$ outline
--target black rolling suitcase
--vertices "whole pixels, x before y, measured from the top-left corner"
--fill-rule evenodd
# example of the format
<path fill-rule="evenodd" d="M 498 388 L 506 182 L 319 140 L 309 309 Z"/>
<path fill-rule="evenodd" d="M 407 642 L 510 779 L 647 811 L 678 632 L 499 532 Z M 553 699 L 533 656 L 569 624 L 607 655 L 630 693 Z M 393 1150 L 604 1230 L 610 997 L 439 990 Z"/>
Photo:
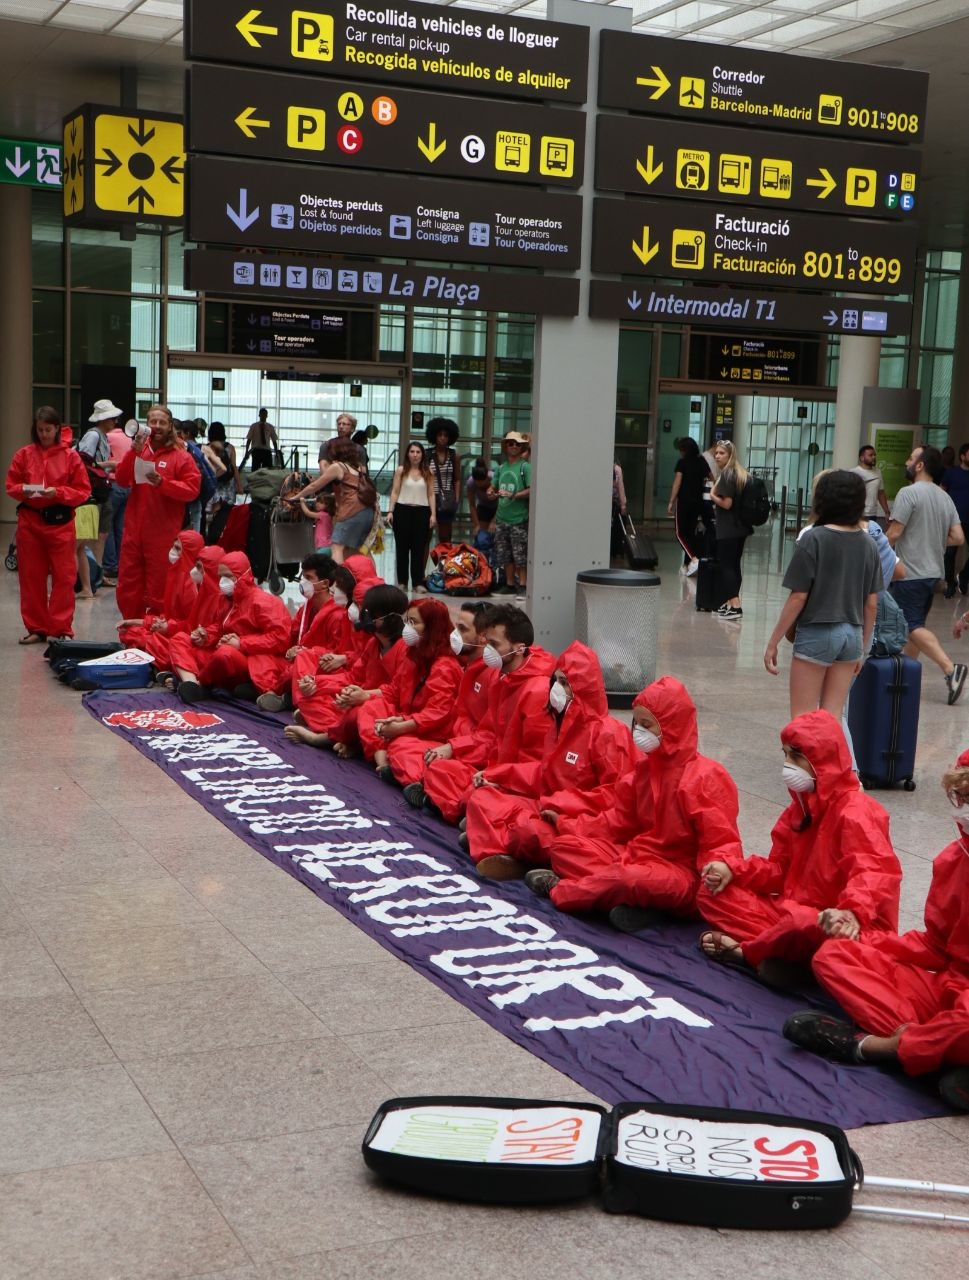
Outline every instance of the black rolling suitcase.
<path fill-rule="evenodd" d="M 637 531 L 631 516 L 619 514 L 619 520 L 622 528 L 624 551 L 629 569 L 650 570 L 656 568 L 659 560 L 651 539 L 643 533 Z"/>
<path fill-rule="evenodd" d="M 50 641 L 43 655 L 53 666 L 60 661 L 67 659 L 77 662 L 109 656 L 126 647 L 118 641 L 97 641 L 67 639 Z"/>
<path fill-rule="evenodd" d="M 250 511 L 246 547 L 246 553 L 249 559 L 255 581 L 258 583 L 266 580 L 269 575 L 271 559 L 271 505 L 254 499 L 249 505 Z"/>
<path fill-rule="evenodd" d="M 902 655 L 887 657 L 872 657 L 866 661 L 851 690 L 848 705 L 848 724 L 860 779 L 867 788 L 890 788 L 900 784 L 907 790 L 915 790 L 914 774 L 918 727 L 922 670 L 918 660 Z"/>
<path fill-rule="evenodd" d="M 715 559 L 700 558 L 696 575 L 696 610 L 702 612 L 712 612 L 718 609 L 726 602 L 728 595 L 723 585 L 719 562 Z"/>
<path fill-rule="evenodd" d="M 855 1181 L 861 1182 L 862 1169 L 842 1130 L 823 1123 L 762 1113 L 651 1102 L 618 1104 L 611 1114 L 611 1138 L 605 1161 L 604 1207 L 612 1213 L 632 1213 L 651 1218 L 723 1228 L 783 1230 L 834 1227 L 850 1215 Z"/>

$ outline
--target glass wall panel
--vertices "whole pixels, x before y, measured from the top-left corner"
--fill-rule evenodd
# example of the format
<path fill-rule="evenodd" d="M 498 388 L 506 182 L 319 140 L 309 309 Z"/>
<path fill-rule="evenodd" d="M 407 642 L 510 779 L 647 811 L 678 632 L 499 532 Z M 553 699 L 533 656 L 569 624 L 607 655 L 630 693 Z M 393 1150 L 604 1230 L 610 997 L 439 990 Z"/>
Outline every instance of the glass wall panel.
<path fill-rule="evenodd" d="M 649 408 L 652 383 L 652 333 L 648 330 L 624 328 L 620 332 L 618 367 L 617 408 L 622 411 L 644 411 Z"/>
<path fill-rule="evenodd" d="M 34 287 L 46 285 L 62 287 L 64 283 L 63 227 L 60 191 L 55 194 L 36 190 L 31 193 L 32 247 L 32 278 Z"/>
<path fill-rule="evenodd" d="M 50 383 L 62 389 L 64 378 L 64 293 L 60 291 L 35 290 L 33 296 L 33 380 L 37 383 Z"/>
<path fill-rule="evenodd" d="M 128 297 L 99 295 L 76 292 L 71 295 L 71 346 L 70 375 L 72 384 L 77 385 L 80 381 L 80 369 L 83 364 L 101 364 L 130 365 L 132 300 Z"/>

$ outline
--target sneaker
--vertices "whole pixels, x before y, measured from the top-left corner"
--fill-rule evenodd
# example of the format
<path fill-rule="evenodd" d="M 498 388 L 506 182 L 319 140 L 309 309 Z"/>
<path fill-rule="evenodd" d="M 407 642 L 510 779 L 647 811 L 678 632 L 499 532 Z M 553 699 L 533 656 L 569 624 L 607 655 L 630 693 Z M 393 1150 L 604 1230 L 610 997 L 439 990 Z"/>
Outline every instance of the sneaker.
<path fill-rule="evenodd" d="M 404 798 L 410 806 L 419 809 L 424 806 L 425 796 L 425 792 L 423 786 L 420 782 L 414 782 L 404 787 L 402 793 Z"/>
<path fill-rule="evenodd" d="M 504 583 L 492 588 L 492 594 L 506 595 L 509 594 L 514 595 L 517 589 L 515 586 L 505 583 Z"/>
<path fill-rule="evenodd" d="M 956 593 L 956 587 L 954 583 L 951 583 L 946 585 L 944 592 L 944 599 L 948 600 L 953 598 Z"/>
<path fill-rule="evenodd" d="M 951 673 L 945 678 L 949 689 L 947 701 L 950 706 L 955 704 L 961 695 L 969 668 L 964 664 L 956 663 Z"/>
<path fill-rule="evenodd" d="M 485 857 L 475 865 L 478 873 L 486 878 L 502 881 L 525 878 L 527 864 L 509 855 L 499 854 Z"/>
<path fill-rule="evenodd" d="M 611 909 L 608 914 L 609 923 L 616 929 L 624 933 L 635 935 L 662 923 L 666 918 L 662 912 L 653 908 L 644 908 L 623 904 Z"/>
<path fill-rule="evenodd" d="M 286 700 L 284 696 L 271 691 L 267 691 L 259 695 L 256 700 L 256 705 L 263 710 L 270 712 L 277 712 L 286 709 Z"/>
<path fill-rule="evenodd" d="M 396 779 L 391 767 L 386 765 L 376 769 L 376 774 L 380 781 L 388 785 L 396 785 Z"/>
<path fill-rule="evenodd" d="M 796 1013 L 788 1018 L 783 1025 L 783 1034 L 786 1039 L 799 1046 L 831 1061 L 858 1065 L 862 1061 L 858 1052 L 859 1043 L 864 1037 L 857 1027 L 852 1024 L 816 1010 L 809 1010 Z"/>
<path fill-rule="evenodd" d="M 945 1102 L 954 1109 L 965 1112 L 969 1112 L 969 1066 L 962 1066 L 947 1071 L 940 1076 L 938 1086 L 940 1095 Z"/>
<path fill-rule="evenodd" d="M 469 852 L 469 839 L 466 831 L 460 831 L 457 838 L 457 843 L 460 849 L 465 853 Z"/>
<path fill-rule="evenodd" d="M 686 564 L 681 564 L 678 572 L 680 576 L 687 576 L 689 566 Z"/>
<path fill-rule="evenodd" d="M 699 558 L 693 558 L 685 570 L 685 576 L 692 577 L 697 573 L 699 565 Z"/>
<path fill-rule="evenodd" d="M 538 896 L 548 898 L 552 889 L 559 881 L 560 877 L 551 870 L 544 868 L 536 868 L 527 872 L 524 877 L 526 885 Z"/>
<path fill-rule="evenodd" d="M 714 616 L 726 620 L 740 620 L 743 616 L 743 610 L 739 607 L 723 606 L 715 612 Z"/>

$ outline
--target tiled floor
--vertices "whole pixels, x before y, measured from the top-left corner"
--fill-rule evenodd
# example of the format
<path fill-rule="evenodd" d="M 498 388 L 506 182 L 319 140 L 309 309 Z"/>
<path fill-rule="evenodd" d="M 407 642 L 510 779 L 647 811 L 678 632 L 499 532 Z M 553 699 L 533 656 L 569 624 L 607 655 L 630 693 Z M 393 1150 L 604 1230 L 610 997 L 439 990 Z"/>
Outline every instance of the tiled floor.
<path fill-rule="evenodd" d="M 742 1270 L 752 1280 L 808 1276 L 945 1280 L 965 1273 L 967 1229 L 853 1217 L 837 1232 L 798 1236 L 721 1232 L 607 1216 L 592 1203 L 542 1212 L 443 1204 L 398 1193 L 371 1181 L 358 1154 L 364 1125 L 381 1099 L 403 1091 L 489 1091 L 581 1099 L 583 1091 L 469 1014 L 228 833 L 145 759 L 99 727 L 50 676 L 37 649 L 19 649 L 16 577 L 0 575 L 1 667 L 7 712 L 0 753 L 0 1268 L 5 1280 L 189 1280 L 298 1280 L 393 1276 L 398 1280 L 467 1280 L 563 1274 L 580 1280 L 727 1275 Z M 676 549 L 661 543 L 664 617 L 659 669 L 682 677 L 699 706 L 703 750 L 727 763 L 741 790 L 741 828 L 751 850 L 766 850 L 770 826 L 784 800 L 777 732 L 786 719 L 786 681 L 765 674 L 760 655 L 781 603 L 776 540 L 761 532 L 748 554 L 743 623 L 722 623 L 692 610 L 692 587 L 676 575 Z M 879 795 L 892 814 L 892 833 L 905 868 L 903 924 L 917 925 L 932 858 L 955 830 L 937 779 L 968 739 L 969 703 L 948 709 L 940 674 L 925 670 L 917 792 Z M 871 1172 L 969 1183 L 969 1116 L 855 1132 L 851 1138 Z M 108 637 L 117 615 L 111 595 L 78 605 L 78 634 Z M 945 635 L 952 609 L 939 598 L 932 620 Z M 945 1206 L 969 1214 L 969 1201 Z"/>

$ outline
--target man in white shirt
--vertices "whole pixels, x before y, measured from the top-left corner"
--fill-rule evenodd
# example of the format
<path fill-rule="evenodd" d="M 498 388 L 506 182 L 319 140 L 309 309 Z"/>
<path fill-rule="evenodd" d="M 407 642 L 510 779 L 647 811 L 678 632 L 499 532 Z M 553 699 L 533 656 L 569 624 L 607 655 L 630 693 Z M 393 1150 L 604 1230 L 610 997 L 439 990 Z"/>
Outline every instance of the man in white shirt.
<path fill-rule="evenodd" d="M 859 463 L 853 470 L 863 478 L 866 490 L 866 501 L 863 515 L 866 520 L 876 520 L 885 530 L 889 516 L 889 508 L 885 491 L 882 473 L 876 466 L 876 452 L 873 445 L 863 445 L 859 452 Z"/>

